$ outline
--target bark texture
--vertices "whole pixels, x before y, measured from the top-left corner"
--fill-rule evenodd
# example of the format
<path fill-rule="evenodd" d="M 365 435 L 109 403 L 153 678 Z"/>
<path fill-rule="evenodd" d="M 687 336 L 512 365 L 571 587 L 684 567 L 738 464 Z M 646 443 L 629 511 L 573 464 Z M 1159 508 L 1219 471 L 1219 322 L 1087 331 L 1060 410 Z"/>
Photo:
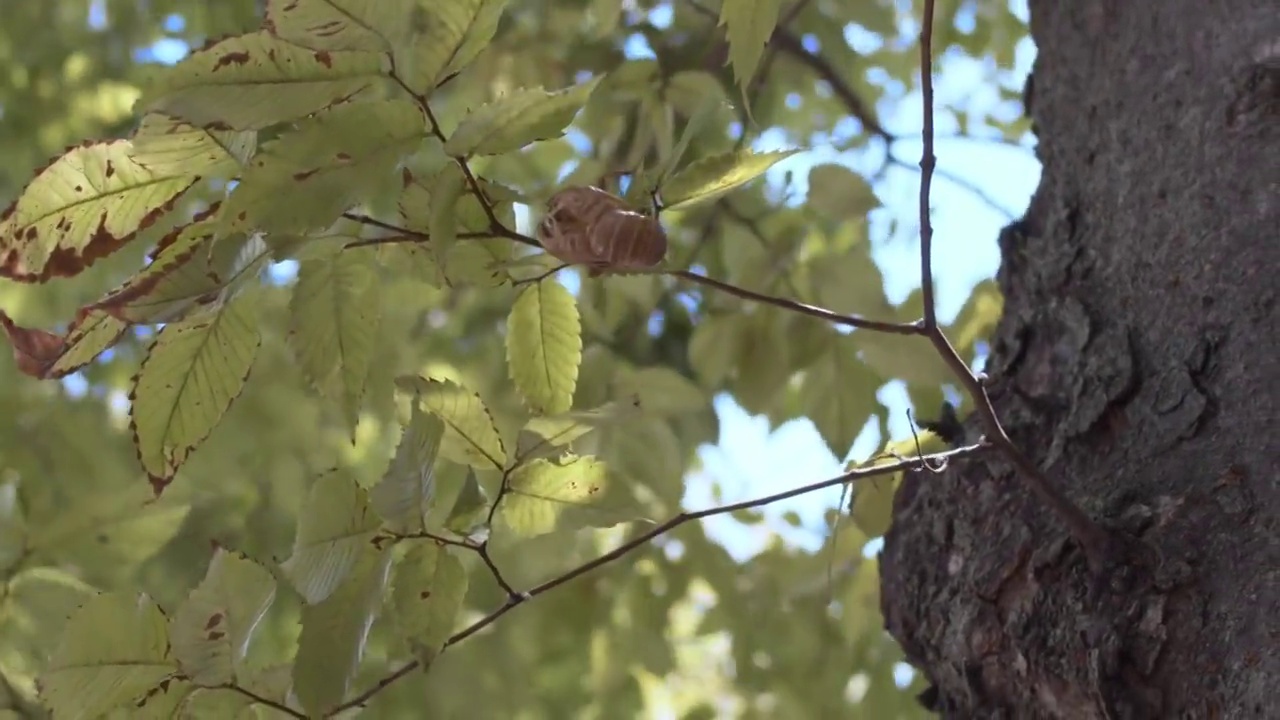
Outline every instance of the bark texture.
<path fill-rule="evenodd" d="M 1119 582 L 1092 596 L 1082 551 L 998 456 L 957 465 L 944 474 L 909 476 L 899 491 L 882 561 L 882 603 L 889 630 L 935 686 L 922 697 L 946 718 L 1277 718 L 1280 710 L 1280 492 L 1277 488 L 1278 446 L 1276 271 L 1280 263 L 1280 6 L 1273 0 L 1164 0 L 1157 2 L 1031 0 L 1032 34 L 1038 46 L 1032 106 L 1044 175 L 1026 216 L 1002 233 L 1000 283 L 1007 301 L 988 368 L 994 404 L 1010 435 L 1093 519 L 1135 541 L 1140 552 Z"/>

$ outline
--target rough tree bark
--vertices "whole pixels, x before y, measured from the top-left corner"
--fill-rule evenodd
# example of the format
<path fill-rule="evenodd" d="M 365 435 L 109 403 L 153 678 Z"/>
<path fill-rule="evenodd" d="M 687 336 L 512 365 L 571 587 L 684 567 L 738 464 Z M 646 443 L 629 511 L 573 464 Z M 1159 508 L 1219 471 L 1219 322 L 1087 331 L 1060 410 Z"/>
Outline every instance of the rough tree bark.
<path fill-rule="evenodd" d="M 1002 233 L 999 280 L 1007 301 L 989 365 L 992 398 L 1008 432 L 1093 519 L 1136 539 L 1144 550 L 1121 581 L 1092 598 L 1081 549 L 998 457 L 963 463 L 943 474 L 909 477 L 899 491 L 882 561 L 882 602 L 888 628 L 935 686 L 921 698 L 947 718 L 1280 718 L 1280 600 L 1280 492 L 1277 488 L 1277 360 L 1276 271 L 1280 266 L 1280 8 L 1274 0 L 1167 0 L 1152 2 L 1031 0 L 1031 30 L 1039 49 L 1031 107 L 1044 175 L 1025 218 Z"/>

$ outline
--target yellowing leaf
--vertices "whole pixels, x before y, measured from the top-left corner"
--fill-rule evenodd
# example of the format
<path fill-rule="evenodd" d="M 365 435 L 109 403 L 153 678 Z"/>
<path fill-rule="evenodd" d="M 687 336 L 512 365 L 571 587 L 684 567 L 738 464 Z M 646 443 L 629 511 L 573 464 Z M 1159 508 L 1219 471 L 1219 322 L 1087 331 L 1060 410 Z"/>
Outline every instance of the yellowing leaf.
<path fill-rule="evenodd" d="M 487 408 L 479 396 L 450 381 L 405 376 L 396 379 L 396 383 L 401 389 L 417 394 L 423 408 L 440 418 L 445 424 L 446 428 L 440 451 L 442 456 L 452 461 L 480 469 L 504 469 L 506 455 L 499 433 Z"/>
<path fill-rule="evenodd" d="M 275 35 L 290 42 L 316 50 L 354 50 L 377 51 L 389 50 L 409 41 L 412 35 L 412 26 L 407 21 L 420 4 L 419 0 L 267 0 L 265 25 Z"/>
<path fill-rule="evenodd" d="M 243 295 L 222 306 L 209 309 L 187 320 L 167 325 L 161 330 L 135 378 L 130 396 L 132 403 L 130 418 L 134 440 L 142 465 L 159 489 L 167 484 L 192 451 L 207 437 L 243 388 L 261 341 L 250 296 Z"/>
<path fill-rule="evenodd" d="M 555 92 L 548 92 L 540 88 L 516 90 L 469 113 L 445 144 L 445 152 L 452 156 L 495 155 L 517 150 L 533 142 L 560 137 L 586 102 L 598 82 L 598 78 Z"/>
<path fill-rule="evenodd" d="M 184 674 L 196 684 L 208 686 L 235 682 L 241 662 L 245 659 L 252 634 L 274 600 L 276 587 L 274 578 L 267 570 L 246 557 L 229 553 L 220 548 L 215 551 L 204 579 L 190 594 L 174 615 L 171 626 L 173 653 Z"/>
<path fill-rule="evenodd" d="M 853 501 L 851 509 L 851 516 L 856 525 L 870 538 L 882 537 L 890 527 L 892 519 L 892 503 L 900 478 L 900 472 L 889 475 L 868 477 L 855 484 Z"/>
<path fill-rule="evenodd" d="M 374 509 L 394 532 L 406 533 L 423 532 L 426 515 L 435 496 L 435 464 L 445 429 L 444 424 L 438 417 L 424 412 L 415 404 L 409 423 L 402 432 L 400 441 L 390 465 L 382 480 L 370 492 L 370 500 Z"/>
<path fill-rule="evenodd" d="M 497 517 L 518 536 L 526 538 L 551 533 L 564 520 L 563 524 L 574 527 L 583 527 L 590 524 L 587 516 L 573 511 L 588 510 L 603 498 L 606 478 L 605 466 L 594 458 L 567 456 L 560 464 L 544 459 L 536 459 L 521 467 L 510 476 L 508 491 L 503 497 L 497 511 Z"/>
<path fill-rule="evenodd" d="M 331 252 L 321 257 L 305 260 L 300 266 L 297 283 L 290 304 L 290 330 L 288 340 L 296 355 L 302 372 L 323 394 L 339 401 L 348 433 L 353 437 L 360 413 L 367 377 L 373 360 L 382 302 L 381 286 L 377 277 L 376 249 L 367 247 Z"/>
<path fill-rule="evenodd" d="M 352 560 L 350 579 L 319 604 L 304 605 L 297 654 L 293 670 L 294 691 L 310 717 L 320 717 L 343 700 L 359 666 L 369 635 L 369 631 L 383 604 L 393 555 L 391 547 L 378 551 L 366 542 Z"/>
<path fill-rule="evenodd" d="M 520 293 L 508 317 L 506 342 L 508 363 L 511 377 L 534 413 L 542 415 L 554 415 L 566 412 L 571 408 L 582 356 L 581 323 L 575 299 L 563 285 L 553 280 L 535 283 Z"/>
<path fill-rule="evenodd" d="M 843 458 L 848 454 L 855 440 L 877 407 L 876 392 L 883 381 L 858 360 L 854 347 L 849 339 L 841 337 L 835 340 L 824 354 L 807 370 L 799 393 L 803 412 L 812 420 L 823 439 L 836 457 Z"/>
<path fill-rule="evenodd" d="M 335 52 L 311 50 L 274 37 L 264 30 L 220 40 L 190 54 L 167 72 L 147 96 L 151 100 L 142 107 L 168 114 L 198 126 L 229 130 L 253 130 L 304 117 L 354 97 L 371 86 L 386 69 L 385 55 L 359 52 Z"/>
<path fill-rule="evenodd" d="M 775 151 L 759 153 L 748 150 L 739 150 L 702 158 L 690 164 L 672 176 L 660 189 L 663 204 L 666 209 L 685 208 L 714 199 L 758 177 L 775 164 L 795 154 L 797 150 Z"/>
<path fill-rule="evenodd" d="M 452 633 L 468 589 L 468 575 L 462 563 L 449 549 L 430 542 L 423 542 L 414 546 L 396 566 L 392 592 L 392 602 L 399 633 L 406 641 L 414 655 L 425 665 L 429 665 L 439 653 Z"/>
<path fill-rule="evenodd" d="M 202 215 L 190 224 L 176 227 L 160 241 L 152 254 L 152 262 L 91 306 L 122 320 L 133 322 L 165 322 L 177 319 L 199 299 L 212 293 L 220 286 L 211 275 L 207 260 L 215 240 L 213 223 L 203 221 L 206 216 Z"/>
<path fill-rule="evenodd" d="M 418 11 L 410 15 L 408 24 L 414 35 L 413 42 L 397 49 L 395 54 L 397 73 L 416 93 L 427 94 L 451 75 L 462 70 L 474 60 L 493 38 L 508 0 L 451 0 L 447 2 L 422 3 Z"/>
<path fill-rule="evenodd" d="M 120 593 L 110 593 L 94 597 L 76 611 L 65 624 L 61 641 L 39 683 L 42 696 L 57 718 L 95 717 L 135 699 L 157 683 L 177 672 L 178 668 L 169 656 L 166 620 L 158 606 L 148 596 Z"/>
<path fill-rule="evenodd" d="M 372 547 L 372 540 L 381 523 L 370 507 L 366 492 L 346 473 L 334 471 L 319 477 L 312 486 L 300 516 L 292 554 L 280 567 L 308 605 L 322 602 L 346 581 L 362 552 Z"/>
<path fill-rule="evenodd" d="M 782 0 L 723 0 L 718 23 L 725 26 L 729 49 L 729 62 L 732 66 L 738 85 L 745 90 L 754 76 L 764 51 L 764 46 L 769 40 L 778 21 Z"/>
<path fill-rule="evenodd" d="M 253 158 L 227 202 L 223 213 L 233 230 L 261 229 L 271 232 L 301 232 L 329 227 L 343 212 L 392 185 L 396 164 L 427 136 L 424 114 L 411 102 L 394 100 L 377 102 L 345 104 L 298 123 L 296 128 L 268 144 Z"/>
<path fill-rule="evenodd" d="M 224 131 L 204 129 L 160 113 L 150 113 L 143 117 L 139 129 L 134 133 L 130 154 L 134 161 L 155 173 L 178 175 L 212 175 L 233 174 L 247 161 L 256 148 L 257 134 L 251 131 Z"/>
<path fill-rule="evenodd" d="M 46 280 L 56 276 L 71 277 L 85 270 L 98 259 L 115 252 L 170 209 L 198 178 L 190 172 L 157 172 L 138 164 L 130 155 L 130 142 L 120 140 L 100 143 L 87 143 L 69 150 L 38 173 L 9 208 L 0 215 L 0 277 L 27 282 Z"/>

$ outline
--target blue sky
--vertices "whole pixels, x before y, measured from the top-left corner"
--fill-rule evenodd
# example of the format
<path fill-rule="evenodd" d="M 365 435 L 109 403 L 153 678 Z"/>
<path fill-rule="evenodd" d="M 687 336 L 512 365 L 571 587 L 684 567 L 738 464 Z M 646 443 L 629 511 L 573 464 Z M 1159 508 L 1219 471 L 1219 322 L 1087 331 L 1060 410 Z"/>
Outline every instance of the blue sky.
<path fill-rule="evenodd" d="M 770 433 L 766 418 L 749 416 L 727 396 L 714 401 L 722 424 L 719 443 L 699 450 L 700 466 L 689 474 L 686 503 L 692 510 L 712 505 L 714 486 L 725 503 L 768 494 L 839 474 L 845 458 L 834 457 L 808 420 L 792 420 Z M 997 233 L 1011 218 L 972 192 L 938 176 L 933 184 L 934 263 L 940 315 L 946 320 L 958 311 L 973 286 L 994 273 L 998 266 Z M 1028 146 L 1019 147 L 994 141 L 951 138 L 959 130 L 948 117 L 938 116 L 936 152 L 939 167 L 977 187 L 1006 212 L 1020 215 L 1039 181 L 1039 165 Z M 813 547 L 826 535 L 822 513 L 839 502 L 840 490 L 834 489 L 770 506 L 763 525 L 745 526 L 725 516 L 705 521 L 736 557 L 748 557 L 764 545 L 772 533 L 781 533 L 790 541 Z M 988 62 L 949 56 L 935 82 L 938 103 L 961 103 L 972 113 L 1008 114 L 1019 110 L 1000 103 L 987 75 Z M 888 237 L 888 222 L 871 222 L 872 238 L 878 248 L 873 255 L 884 275 L 889 299 L 899 302 L 919 285 L 918 244 L 914 237 Z M 864 173 L 876 169 L 884 152 L 839 153 L 830 148 L 817 146 L 776 166 L 769 174 L 769 182 L 780 184 L 785 173 L 793 173 L 793 188 L 803 196 L 808 170 L 813 164 L 837 162 Z M 892 168 L 874 187 L 887 210 L 909 228 L 915 224 L 919 174 L 907 168 Z M 887 103 L 878 109 L 887 128 L 898 135 L 918 134 L 923 120 L 918 93 Z M 890 430 L 895 439 L 908 436 L 905 391 L 892 383 L 880 391 L 880 398 L 893 410 Z M 164 39 L 135 53 L 138 61 L 171 63 L 183 58 L 190 48 L 180 40 Z M 1015 67 L 1004 79 L 1019 87 L 1035 56 L 1029 38 L 1019 43 Z M 877 428 L 869 425 L 854 447 L 850 457 L 867 457 L 883 443 Z M 920 157 L 920 140 L 896 142 L 894 155 L 915 161 Z M 653 55 L 639 34 L 626 43 L 627 55 L 638 58 Z M 850 26 L 845 37 L 857 49 L 880 40 Z M 765 132 L 753 145 L 762 150 L 785 147 L 776 133 Z M 650 20 L 660 28 L 672 22 L 669 3 L 652 10 Z M 103 2 L 91 6 L 90 26 L 105 26 Z M 800 515 L 803 527 L 795 528 L 780 518 L 788 510 Z M 166 30 L 180 32 L 184 21 L 177 15 L 167 18 Z M 1012 0 L 1014 13 L 1026 20 L 1026 0 Z M 901 28 L 906 37 L 917 31 L 909 19 Z M 287 278 L 293 268 L 280 267 L 276 277 Z M 961 16 L 959 26 L 972 25 L 973 16 Z M 844 122 L 831 133 L 838 136 Z"/>

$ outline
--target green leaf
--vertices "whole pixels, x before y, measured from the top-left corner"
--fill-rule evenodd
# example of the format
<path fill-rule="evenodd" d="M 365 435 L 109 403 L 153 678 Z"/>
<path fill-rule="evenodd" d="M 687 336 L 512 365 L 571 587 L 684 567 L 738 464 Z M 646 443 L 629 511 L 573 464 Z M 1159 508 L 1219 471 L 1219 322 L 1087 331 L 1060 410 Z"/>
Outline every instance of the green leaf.
<path fill-rule="evenodd" d="M 223 215 L 230 229 L 240 231 L 258 229 L 276 233 L 313 231 L 331 226 L 344 211 L 390 187 L 395 180 L 396 164 L 426 138 L 428 130 L 424 115 L 416 105 L 407 101 L 388 100 L 376 102 L 348 103 L 297 123 L 296 128 L 264 146 L 251 162 L 225 204 Z"/>
<path fill-rule="evenodd" d="M 547 444 L 554 446 L 564 446 L 599 428 L 610 426 L 634 416 L 643 408 L 638 398 L 634 396 L 625 401 L 607 403 L 591 410 L 577 411 L 555 416 L 540 416 L 531 418 L 525 425 L 523 430 L 540 438 Z"/>
<path fill-rule="evenodd" d="M 806 371 L 800 391 L 801 405 L 836 458 L 847 456 L 854 442 L 877 407 L 876 392 L 881 384 L 879 376 L 872 372 L 857 358 L 856 349 L 848 339 L 841 337 L 831 344 L 828 350 Z"/>
<path fill-rule="evenodd" d="M 157 174 L 179 176 L 236 174 L 256 150 L 257 133 L 249 131 L 223 131 L 200 128 L 160 113 L 149 113 L 143 117 L 139 128 L 133 136 L 130 154 L 134 162 Z"/>
<path fill-rule="evenodd" d="M 598 83 L 599 77 L 563 90 L 548 92 L 540 88 L 516 90 L 467 114 L 444 146 L 445 152 L 452 156 L 495 155 L 519 150 L 532 142 L 560 137 L 586 102 Z"/>
<path fill-rule="evenodd" d="M 641 408 L 646 412 L 662 415 L 680 416 L 710 408 L 710 398 L 698 385 L 670 367 L 655 366 L 634 370 L 625 370 L 616 382 L 617 392 L 637 399 Z"/>
<path fill-rule="evenodd" d="M 454 244 L 457 238 L 458 226 L 457 211 L 459 201 L 466 187 L 466 179 L 460 167 L 454 163 L 450 163 L 441 169 L 432 179 L 430 199 L 429 233 L 432 252 L 443 257 Z"/>
<path fill-rule="evenodd" d="M 417 13 L 410 15 L 409 25 L 415 36 L 413 42 L 397 48 L 395 54 L 397 73 L 414 92 L 427 94 L 451 75 L 467 67 L 485 48 L 493 38 L 508 0 L 451 0 L 447 2 L 423 3 Z"/>
<path fill-rule="evenodd" d="M 381 51 L 393 49 L 410 41 L 413 29 L 408 20 L 420 5 L 419 0 L 267 0 L 265 25 L 277 37 L 310 49 L 333 51 L 350 50 Z"/>
<path fill-rule="evenodd" d="M 764 52 L 764 47 L 771 37 L 779 18 L 781 0 L 726 0 L 722 3 L 718 25 L 725 25 L 729 49 L 729 62 L 732 66 L 738 85 L 745 91 L 753 78 Z"/>
<path fill-rule="evenodd" d="M 164 500 L 156 501 L 150 486 L 131 482 L 124 488 L 109 486 L 96 491 L 84 490 L 75 503 L 68 506 L 47 522 L 30 526 L 28 549 L 32 556 L 82 568 L 87 578 L 128 576 L 167 545 L 181 529 L 191 510 L 190 504 Z"/>
<path fill-rule="evenodd" d="M 338 589 L 350 575 L 362 553 L 373 545 L 372 541 L 380 525 L 379 518 L 371 511 L 366 493 L 346 472 L 334 471 L 321 476 L 313 483 L 299 518 L 292 554 L 280 567 L 307 604 L 320 604 Z"/>
<path fill-rule="evenodd" d="M 718 388 L 730 374 L 741 356 L 738 349 L 743 339 L 742 323 L 737 315 L 710 315 L 696 325 L 690 338 L 688 352 L 690 365 L 704 386 L 710 389 Z"/>
<path fill-rule="evenodd" d="M 261 341 L 250 296 L 240 296 L 227 304 L 207 310 L 189 319 L 167 325 L 160 331 L 134 379 L 131 394 L 130 425 L 143 467 L 161 487 L 169 481 L 191 453 L 211 432 L 243 388 Z"/>
<path fill-rule="evenodd" d="M 147 95 L 142 107 L 171 115 L 198 126 L 227 130 L 253 130 L 304 117 L 355 97 L 372 86 L 387 68 L 386 55 L 376 53 L 315 51 L 282 40 L 263 31 L 222 39 L 192 53 L 163 74 L 159 82 Z"/>
<path fill-rule="evenodd" d="M 479 396 L 450 381 L 404 376 L 396 379 L 397 385 L 403 390 L 417 394 L 423 408 L 443 420 L 446 428 L 440 451 L 443 458 L 479 469 L 503 469 L 506 461 L 506 453 L 500 436 L 489 411 Z"/>
<path fill-rule="evenodd" d="M 913 336 L 858 332 L 851 336 L 860 351 L 863 361 L 885 379 L 900 379 L 908 383 L 918 383 L 936 386 L 952 380 L 954 375 L 933 349 L 928 339 L 920 336 Z"/>
<path fill-rule="evenodd" d="M 297 358 L 302 372 L 322 394 L 339 401 L 348 434 L 353 438 L 360 414 L 367 378 L 374 359 L 378 327 L 382 312 L 382 287 L 378 280 L 376 249 L 371 247 L 338 250 L 302 262 L 290 305 L 290 329 L 287 338 Z"/>
<path fill-rule="evenodd" d="M 341 702 L 349 689 L 368 641 L 369 630 L 383 604 L 393 556 L 392 547 L 378 551 L 366 542 L 351 559 L 351 577 L 322 602 L 305 606 L 302 611 L 302 625 L 293 673 L 295 693 L 310 717 L 318 717 Z"/>
<path fill-rule="evenodd" d="M 893 307 L 885 296 L 883 275 L 871 255 L 869 243 L 862 242 L 839 254 L 817 256 L 806 265 L 819 305 L 837 313 L 858 315 L 881 320 L 888 319 L 893 313 Z"/>
<path fill-rule="evenodd" d="M 855 218 L 864 218 L 873 210 L 881 205 L 871 186 L 866 179 L 843 166 L 834 164 L 819 164 L 810 168 L 808 179 L 808 204 L 817 211 L 833 219 L 840 220 Z"/>
<path fill-rule="evenodd" d="M 173 654 L 184 674 L 196 684 L 208 686 L 235 682 L 247 653 L 252 635 L 274 600 L 276 587 L 274 578 L 266 569 L 244 556 L 232 554 L 218 547 L 214 553 L 204 579 L 190 594 L 174 615 L 171 626 Z"/>
<path fill-rule="evenodd" d="M 488 498 L 483 488 L 479 483 L 473 469 L 469 469 L 445 523 L 447 529 L 468 537 L 487 520 Z"/>
<path fill-rule="evenodd" d="M 72 148 L 38 173 L 8 210 L 0 214 L 5 226 L 0 226 L 0 277 L 27 282 L 44 281 L 52 277 L 69 277 L 79 274 L 100 258 L 116 252 L 166 212 L 199 179 L 194 174 L 157 172 L 138 164 L 131 156 L 131 142 L 124 140 L 87 144 Z"/>
<path fill-rule="evenodd" d="M 445 429 L 444 423 L 436 416 L 424 412 L 416 404 L 412 410 L 410 422 L 404 429 L 391 464 L 382 479 L 370 492 L 370 503 L 393 532 L 408 534 L 425 530 L 425 518 L 435 497 L 435 464 Z"/>
<path fill-rule="evenodd" d="M 497 511 L 498 518 L 519 537 L 529 538 L 553 532 L 559 525 L 563 530 L 590 526 L 591 522 L 590 509 L 603 498 L 606 481 L 606 467 L 595 458 L 567 455 L 560 463 L 542 459 L 534 460 L 516 470 L 510 477 L 508 491 L 503 497 Z"/>
<path fill-rule="evenodd" d="M 159 607 L 146 595 L 112 593 L 97 596 L 78 609 L 67 621 L 60 642 L 39 682 L 42 697 L 57 717 L 96 717 L 140 696 L 149 688 L 177 672 L 178 668 L 168 653 L 167 622 Z"/>
<path fill-rule="evenodd" d="M 404 638 L 415 657 L 428 667 L 442 649 L 454 629 L 468 589 L 468 575 L 461 561 L 447 548 L 432 542 L 422 542 L 415 545 L 396 566 L 392 595 L 392 601 L 399 634 Z"/>
<path fill-rule="evenodd" d="M 788 318 L 776 312 L 759 312 L 746 317 L 738 348 L 741 356 L 752 361 L 739 364 L 731 388 L 742 407 L 751 413 L 760 414 L 768 412 L 778 398 L 794 371 L 786 329 L 783 323 Z"/>
<path fill-rule="evenodd" d="M 523 290 L 516 300 L 508 317 L 506 343 L 510 376 L 534 413 L 541 415 L 554 415 L 566 412 L 571 408 L 582 356 L 581 323 L 575 299 L 561 283 L 552 280 L 535 283 Z"/>
<path fill-rule="evenodd" d="M 10 569 L 20 562 L 25 553 L 27 537 L 27 523 L 18 490 L 18 481 L 12 478 L 0 483 L 0 577 L 7 577 Z"/>
<path fill-rule="evenodd" d="M 70 615 L 81 605 L 98 594 L 93 587 L 64 570 L 46 564 L 21 570 L 14 574 L 8 574 L 3 596 L 0 600 L 0 659 L 7 677 L 32 677 L 44 670 L 46 661 L 56 648 Z"/>
<path fill-rule="evenodd" d="M 664 207 L 670 209 L 686 208 L 712 200 L 760 176 L 775 164 L 796 154 L 798 150 L 775 151 L 759 153 L 748 150 L 740 150 L 710 156 L 697 160 L 673 175 L 660 189 Z"/>

